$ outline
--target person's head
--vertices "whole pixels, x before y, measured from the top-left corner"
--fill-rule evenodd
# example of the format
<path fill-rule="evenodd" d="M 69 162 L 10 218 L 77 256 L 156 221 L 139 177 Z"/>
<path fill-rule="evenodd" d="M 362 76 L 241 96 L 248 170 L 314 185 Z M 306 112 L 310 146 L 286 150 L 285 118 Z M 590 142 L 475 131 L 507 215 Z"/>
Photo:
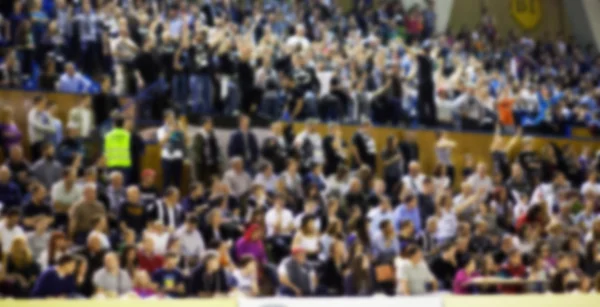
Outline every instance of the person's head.
<path fill-rule="evenodd" d="M 411 176 L 415 176 L 419 174 L 420 172 L 420 163 L 416 161 L 411 161 L 409 164 L 408 169 L 409 167 L 409 173 Z"/>
<path fill-rule="evenodd" d="M 480 177 L 486 176 L 487 174 L 487 167 L 485 163 L 483 162 L 479 162 L 476 169 L 477 173 Z"/>
<path fill-rule="evenodd" d="M 144 187 L 150 187 L 154 186 L 156 178 L 156 172 L 152 169 L 145 169 L 141 174 L 141 185 Z"/>
<path fill-rule="evenodd" d="M 426 229 L 427 233 L 433 234 L 437 232 L 438 228 L 438 221 L 437 217 L 433 216 L 431 216 L 427 219 L 426 224 Z"/>
<path fill-rule="evenodd" d="M 176 269 L 179 261 L 179 255 L 178 255 L 175 253 L 170 252 L 165 255 L 165 260 L 164 265 L 165 269 L 170 270 Z"/>
<path fill-rule="evenodd" d="M 375 179 L 373 183 L 373 192 L 377 195 L 382 195 L 384 194 L 386 190 L 386 186 L 384 181 L 381 179 Z"/>
<path fill-rule="evenodd" d="M 138 187 L 134 185 L 130 185 L 132 186 L 127 187 L 126 191 L 126 195 L 127 201 L 133 204 L 138 204 L 140 200 L 140 192 Z"/>
<path fill-rule="evenodd" d="M 456 253 L 456 246 L 453 242 L 449 242 L 445 244 L 444 244 L 441 249 L 441 254 L 443 258 L 447 260 L 452 259 L 455 257 Z"/>
<path fill-rule="evenodd" d="M 97 252 L 101 250 L 102 248 L 102 243 L 101 239 L 99 235 L 95 233 L 92 233 L 88 236 L 87 241 L 87 249 L 93 252 Z"/>
<path fill-rule="evenodd" d="M 11 177 L 11 173 L 9 168 L 5 165 L 1 165 L 3 166 L 0 166 L 0 183 L 4 184 L 8 183 Z"/>
<path fill-rule="evenodd" d="M 414 265 L 419 263 L 422 261 L 423 257 L 422 253 L 419 247 L 415 245 L 411 245 L 407 246 L 404 252 L 405 255 L 408 260 Z"/>
<path fill-rule="evenodd" d="M 138 269 L 134 271 L 133 282 L 134 287 L 142 289 L 152 288 L 152 284 L 151 279 L 147 271 L 142 269 Z"/>
<path fill-rule="evenodd" d="M 97 187 L 95 183 L 86 183 L 83 188 L 83 197 L 84 201 L 88 203 L 95 202 L 97 198 Z"/>
<path fill-rule="evenodd" d="M 198 226 L 198 221 L 196 217 L 194 216 L 188 216 L 185 221 L 185 230 L 188 232 L 192 232 L 196 230 Z"/>
<path fill-rule="evenodd" d="M 315 219 L 314 217 L 309 215 L 304 215 L 301 221 L 301 226 L 300 228 L 302 233 L 306 235 L 312 235 L 316 233 L 316 226 Z"/>
<path fill-rule="evenodd" d="M 207 218 L 208 224 L 214 227 L 216 227 L 220 225 L 221 223 L 221 212 L 217 209 L 219 208 L 214 208 L 208 213 Z"/>
<path fill-rule="evenodd" d="M 23 160 L 23 150 L 21 146 L 19 145 L 15 145 L 11 147 L 10 146 L 9 154 L 10 160 L 13 162 L 19 162 Z"/>
<path fill-rule="evenodd" d="M 282 209 L 285 208 L 285 200 L 283 196 L 278 194 L 276 194 L 273 198 L 273 204 L 274 208 L 278 209 Z"/>
<path fill-rule="evenodd" d="M 256 271 L 257 267 L 256 260 L 250 255 L 243 255 L 239 261 L 239 269 L 241 270 L 242 274 L 247 276 L 254 275 Z"/>
<path fill-rule="evenodd" d="M 288 159 L 287 162 L 287 170 L 291 173 L 296 173 L 298 169 L 298 161 L 295 159 Z"/>
<path fill-rule="evenodd" d="M 46 109 L 47 100 L 45 96 L 43 96 L 39 95 L 41 96 L 36 96 L 33 98 L 33 102 L 34 108 L 41 111 Z"/>
<path fill-rule="evenodd" d="M 141 246 L 142 251 L 148 254 L 152 254 L 154 252 L 155 244 L 154 240 L 151 236 L 147 235 L 144 235 Z"/>
<path fill-rule="evenodd" d="M 124 128 L 125 123 L 125 119 L 121 116 L 120 115 L 116 115 L 112 120 L 114 128 Z"/>
<path fill-rule="evenodd" d="M 19 220 L 19 210 L 16 208 L 12 207 L 7 210 L 5 214 L 5 226 L 10 229 L 14 227 L 18 224 Z"/>
<path fill-rule="evenodd" d="M 386 196 L 380 196 L 379 199 L 379 207 L 382 211 L 387 212 L 391 211 L 392 209 L 391 203 L 390 199 Z"/>
<path fill-rule="evenodd" d="M 368 119 L 363 119 L 362 118 L 360 127 L 359 129 L 364 133 L 368 133 L 370 132 L 372 128 L 372 124 L 370 120 Z"/>
<path fill-rule="evenodd" d="M 173 206 L 179 203 L 180 198 L 180 194 L 179 189 L 173 186 L 171 186 L 166 189 L 163 196 L 166 204 L 169 205 L 173 205 Z"/>
<path fill-rule="evenodd" d="M 70 275 L 74 274 L 76 267 L 76 261 L 74 257 L 68 254 L 63 254 L 65 255 L 60 256 L 56 264 L 57 269 L 59 270 L 61 274 L 66 275 Z"/>
<path fill-rule="evenodd" d="M 515 250 L 512 250 L 508 253 L 507 258 L 508 263 L 512 266 L 520 266 L 522 263 L 522 258 L 521 254 L 518 250 L 514 249 Z"/>
<path fill-rule="evenodd" d="M 208 117 L 204 117 L 202 120 L 202 125 L 203 129 L 207 132 L 211 132 L 213 128 L 213 122 L 212 118 Z"/>
<path fill-rule="evenodd" d="M 52 159 L 54 158 L 55 150 L 54 145 L 50 143 L 44 143 L 42 146 L 42 151 L 44 158 L 48 159 Z"/>
<path fill-rule="evenodd" d="M 477 269 L 477 262 L 475 257 L 469 257 L 464 266 L 464 270 L 468 273 L 466 274 L 471 274 L 475 272 Z"/>
<path fill-rule="evenodd" d="M 121 189 L 122 188 L 124 183 L 124 179 L 122 173 L 118 171 L 112 171 L 109 176 L 110 180 L 110 184 L 113 188 L 117 189 Z"/>
<path fill-rule="evenodd" d="M 239 129 L 244 132 L 248 131 L 248 130 L 250 126 L 250 118 L 246 115 L 241 115 L 239 118 Z"/>
<path fill-rule="evenodd" d="M 65 66 L 65 71 L 68 76 L 73 77 L 75 74 L 76 73 L 75 66 L 72 62 L 68 62 Z"/>
<path fill-rule="evenodd" d="M 102 92 L 107 93 L 111 92 L 112 83 L 111 82 L 110 76 L 103 76 L 102 79 L 101 84 L 101 88 Z"/>
<path fill-rule="evenodd" d="M 394 235 L 394 228 L 390 220 L 384 220 L 380 222 L 379 227 L 380 230 L 383 235 L 388 238 Z"/>
<path fill-rule="evenodd" d="M 104 255 L 104 268 L 110 272 L 114 272 L 119 270 L 120 266 L 119 259 L 116 254 L 117 253 L 111 252 L 108 253 Z"/>
<path fill-rule="evenodd" d="M 405 197 L 404 202 L 408 208 L 413 209 L 417 207 L 418 199 L 414 195 L 410 194 Z"/>
<path fill-rule="evenodd" d="M 220 267 L 219 261 L 218 254 L 214 253 L 208 253 L 205 255 L 204 262 L 205 270 L 210 273 L 217 271 Z"/>
<path fill-rule="evenodd" d="M 434 187 L 433 181 L 431 177 L 425 177 L 423 181 L 422 182 L 422 193 L 425 195 L 433 195 L 435 192 L 435 185 Z"/>
<path fill-rule="evenodd" d="M 34 184 L 31 190 L 31 192 L 32 200 L 37 204 L 42 204 L 42 201 L 46 198 L 47 194 L 47 190 L 46 189 L 43 185 L 39 184 Z"/>
<path fill-rule="evenodd" d="M 274 135 L 279 136 L 283 134 L 283 125 L 282 123 L 277 121 L 277 122 L 272 123 L 270 127 L 273 134 Z"/>

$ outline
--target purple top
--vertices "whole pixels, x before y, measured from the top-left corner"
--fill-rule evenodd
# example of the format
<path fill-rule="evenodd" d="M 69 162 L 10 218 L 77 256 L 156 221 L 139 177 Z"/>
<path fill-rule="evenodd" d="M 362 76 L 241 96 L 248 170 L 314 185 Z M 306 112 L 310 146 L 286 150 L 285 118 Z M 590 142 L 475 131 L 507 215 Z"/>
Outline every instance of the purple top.
<path fill-rule="evenodd" d="M 19 130 L 17 126 L 13 124 L 0 124 L 0 140 L 2 140 L 1 147 L 7 149 L 11 147 L 20 143 L 22 138 L 22 134 Z"/>
<path fill-rule="evenodd" d="M 266 263 L 267 261 L 266 255 L 265 251 L 264 246 L 261 241 L 255 241 L 247 240 L 243 237 L 236 242 L 235 248 L 236 252 L 236 257 L 239 259 L 245 255 L 249 255 L 253 256 L 256 261 L 260 263 Z"/>
<path fill-rule="evenodd" d="M 476 277 L 478 277 L 481 275 L 477 272 L 474 272 L 469 275 L 464 269 L 460 269 L 457 273 L 454 279 L 453 284 L 453 292 L 456 294 L 468 294 L 467 283 Z"/>

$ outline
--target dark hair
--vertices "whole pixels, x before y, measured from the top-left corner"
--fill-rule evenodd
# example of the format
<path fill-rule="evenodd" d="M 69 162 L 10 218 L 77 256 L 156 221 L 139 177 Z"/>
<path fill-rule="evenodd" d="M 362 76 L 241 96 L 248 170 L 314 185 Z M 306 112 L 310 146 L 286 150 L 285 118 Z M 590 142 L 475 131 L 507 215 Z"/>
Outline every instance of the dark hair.
<path fill-rule="evenodd" d="M 240 258 L 239 263 L 239 267 L 241 268 L 245 268 L 250 264 L 255 261 L 254 257 L 250 255 L 244 255 Z"/>
<path fill-rule="evenodd" d="M 34 97 L 33 100 L 34 105 L 38 105 L 40 102 L 44 101 L 45 98 L 43 97 L 44 96 L 38 95 Z"/>
<path fill-rule="evenodd" d="M 386 227 L 391 224 L 390 220 L 386 220 L 388 219 L 381 221 L 378 226 L 379 228 L 379 229 L 383 231 L 385 228 Z"/>
<path fill-rule="evenodd" d="M 124 125 L 124 118 L 121 116 L 117 116 L 113 119 L 113 123 L 114 127 L 118 128 L 122 128 Z"/>
<path fill-rule="evenodd" d="M 418 246 L 414 244 L 410 244 L 405 248 L 403 252 L 404 256 L 409 258 L 417 254 L 420 250 Z"/>
<path fill-rule="evenodd" d="M 173 186 L 169 186 L 165 191 L 163 196 L 165 197 L 169 197 L 180 191 L 175 187 Z"/>
<path fill-rule="evenodd" d="M 57 262 L 58 267 L 59 266 L 63 266 L 66 265 L 75 261 L 75 259 L 72 255 L 68 254 L 63 254 L 65 255 L 60 256 Z"/>
<path fill-rule="evenodd" d="M 9 217 L 18 217 L 20 213 L 18 209 L 19 208 L 17 208 L 11 207 L 13 208 L 9 208 L 6 212 L 6 216 Z"/>

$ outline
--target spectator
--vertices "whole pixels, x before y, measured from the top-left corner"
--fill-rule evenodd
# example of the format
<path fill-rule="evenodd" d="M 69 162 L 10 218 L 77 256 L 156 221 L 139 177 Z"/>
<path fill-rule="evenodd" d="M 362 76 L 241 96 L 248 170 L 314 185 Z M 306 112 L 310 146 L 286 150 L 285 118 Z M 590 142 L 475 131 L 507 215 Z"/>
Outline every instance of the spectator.
<path fill-rule="evenodd" d="M 84 161 L 83 161 L 85 152 L 83 144 L 79 136 L 79 127 L 73 124 L 69 124 L 67 128 L 66 134 L 62 141 L 58 144 L 56 149 L 58 161 L 63 165 L 72 167 L 79 168 L 83 165 Z"/>
<path fill-rule="evenodd" d="M 31 296 L 39 298 L 52 297 L 71 297 L 77 295 L 77 285 L 75 276 L 76 262 L 72 256 L 68 255 L 63 255 L 57 262 L 56 266 L 53 266 L 45 270 L 36 281 L 31 292 Z"/>
<path fill-rule="evenodd" d="M 193 263 L 198 257 L 202 257 L 206 251 L 206 245 L 198 229 L 198 222 L 196 217 L 191 216 L 186 218 L 184 225 L 180 226 L 175 233 L 176 238 L 179 239 L 181 247 L 181 255 L 185 258 L 187 263 Z"/>
<path fill-rule="evenodd" d="M 46 107 L 47 101 L 45 97 L 41 96 L 36 96 L 33 100 L 33 106 L 29 112 L 27 117 L 28 131 L 28 138 L 30 143 L 31 155 L 33 161 L 37 160 L 42 154 L 42 146 L 48 138 L 48 136 L 55 132 L 55 126 L 51 123 L 46 111 Z"/>
<path fill-rule="evenodd" d="M 249 255 L 253 257 L 258 263 L 263 263 L 263 264 L 267 262 L 266 252 L 262 240 L 262 230 L 259 225 L 253 224 L 248 226 L 245 232 L 243 237 L 238 240 L 235 245 L 235 254 L 237 259 L 241 259 L 245 256 Z"/>
<path fill-rule="evenodd" d="M 372 243 L 373 252 L 372 253 L 376 262 L 386 264 L 392 262 L 395 256 L 400 253 L 400 248 L 398 240 L 396 240 L 396 233 L 392 224 L 390 220 L 384 220 L 379 223 L 379 227 L 380 231 L 376 233 Z"/>
<path fill-rule="evenodd" d="M 5 107 L 0 108 L 0 146 L 4 157 L 8 157 L 10 148 L 19 144 L 20 144 L 23 136 L 21 132 L 17 126 L 13 118 L 13 112 L 12 108 L 8 106 L 3 106 Z"/>
<path fill-rule="evenodd" d="M 22 215 L 23 219 L 22 224 L 29 229 L 33 229 L 37 227 L 37 225 L 46 225 L 46 227 L 52 224 L 54 220 L 52 207 L 46 202 L 47 193 L 46 189 L 42 186 L 35 183 L 31 189 L 31 198 L 30 202 L 23 207 L 22 211 Z"/>
<path fill-rule="evenodd" d="M 21 193 L 19 188 L 16 184 L 11 181 L 11 174 L 10 169 L 6 166 L 0 166 L 0 200 L 1 208 L 2 212 L 6 212 L 9 208 L 18 207 L 20 206 L 22 200 L 21 197 Z"/>
<path fill-rule="evenodd" d="M 126 229 L 131 229 L 134 231 L 137 238 L 141 237 L 142 233 L 146 226 L 148 221 L 147 213 L 143 204 L 141 201 L 139 188 L 135 186 L 129 186 L 126 191 L 126 200 L 119 205 L 119 224 L 122 231 Z"/>
<path fill-rule="evenodd" d="M 76 106 L 69 111 L 68 118 L 67 122 L 69 127 L 73 127 L 74 129 L 78 129 L 77 135 L 81 136 L 82 138 L 86 138 L 90 137 L 92 131 L 95 129 L 94 124 L 94 115 L 91 108 L 91 98 L 87 97 L 78 102 Z"/>
<path fill-rule="evenodd" d="M 265 162 L 259 169 L 259 173 L 255 176 L 254 180 L 254 184 L 260 186 L 264 190 L 271 193 L 275 191 L 277 183 L 279 179 L 278 175 L 274 171 L 273 166 L 270 162 Z"/>
<path fill-rule="evenodd" d="M 220 173 L 220 150 L 213 128 L 213 123 L 211 118 L 204 118 L 202 122 L 202 127 L 199 133 L 194 136 L 192 143 L 192 160 L 194 173 L 197 180 L 201 181 L 204 185 L 209 186 L 212 182 L 213 177 Z"/>
<path fill-rule="evenodd" d="M 47 248 L 43 251 L 37 260 L 40 267 L 42 271 L 57 264 L 62 256 L 67 255 L 67 251 L 68 247 L 66 237 L 64 233 L 59 231 L 53 231 L 50 236 L 49 243 L 47 244 Z"/>
<path fill-rule="evenodd" d="M 163 174 L 170 174 L 163 179 L 163 188 L 173 185 L 180 188 L 183 166 L 184 154 L 188 145 L 188 141 L 187 132 L 183 128 L 176 120 L 174 112 L 166 110 L 164 118 L 164 125 L 158 129 L 157 136 L 161 150 L 161 162 Z"/>
<path fill-rule="evenodd" d="M 422 191 L 423 181 L 425 180 L 425 176 L 421 172 L 420 164 L 416 161 L 411 161 L 408 166 L 408 173 L 402 177 L 402 186 L 404 187 L 414 195 L 418 195 Z"/>
<path fill-rule="evenodd" d="M 250 129 L 250 120 L 248 116 L 242 115 L 239 119 L 239 129 L 231 135 L 228 147 L 228 154 L 229 158 L 238 157 L 242 159 L 244 168 L 248 171 L 252 171 L 259 157 L 258 146 L 258 142 L 255 135 Z"/>
<path fill-rule="evenodd" d="M 23 150 L 21 146 L 16 145 L 10 148 L 9 156 L 5 160 L 5 164 L 11 172 L 11 179 L 20 189 L 21 193 L 24 193 L 30 176 L 30 167 L 29 163 L 25 158 L 23 154 Z"/>
<path fill-rule="evenodd" d="M 96 271 L 100 270 L 103 266 L 104 261 L 104 257 L 108 251 L 102 248 L 102 240 L 98 235 L 94 234 L 87 237 L 87 240 L 84 247 L 78 251 L 78 255 L 80 255 L 85 261 L 87 265 L 87 269 L 85 273 L 85 277 L 83 282 L 80 286 L 81 295 L 82 294 L 89 297 L 94 294 L 94 283 L 93 276 Z"/>
<path fill-rule="evenodd" d="M 436 256 L 430 264 L 431 271 L 434 275 L 439 285 L 440 289 L 454 289 L 455 281 L 455 275 L 458 279 L 457 273 L 460 270 L 457 266 L 456 254 L 456 250 L 454 245 L 450 243 L 447 243 L 442 247 L 440 255 Z"/>
<path fill-rule="evenodd" d="M 46 189 L 51 189 L 54 183 L 60 180 L 62 173 L 62 167 L 60 163 L 55 159 L 55 146 L 49 143 L 44 143 L 42 146 L 42 157 L 33 164 L 31 168 L 32 177 L 36 179 L 42 183 Z"/>
<path fill-rule="evenodd" d="M 407 295 L 414 295 L 425 294 L 427 291 L 426 284 L 430 283 L 434 292 L 437 288 L 437 283 L 433 275 L 422 258 L 422 252 L 417 246 L 408 246 L 404 252 L 407 259 L 407 261 L 401 263 L 396 272 L 398 285 L 399 285 L 398 290 L 400 294 Z"/>
<path fill-rule="evenodd" d="M 67 63 L 65 66 L 65 71 L 60 77 L 58 81 L 56 89 L 61 92 L 72 93 L 84 93 L 89 90 L 91 85 L 90 81 L 85 78 L 81 73 L 77 72 L 74 63 Z"/>
<path fill-rule="evenodd" d="M 16 280 L 19 291 L 17 297 L 26 297 L 31 289 L 33 284 L 39 275 L 39 267 L 32 257 L 31 251 L 28 246 L 26 237 L 24 235 L 20 235 L 13 238 L 6 253 L 6 259 L 5 266 L 6 274 Z"/>
<path fill-rule="evenodd" d="M 264 159 L 270 162 L 275 173 L 278 174 L 285 170 L 289 150 L 288 145 L 283 134 L 283 124 L 280 122 L 275 122 L 271 124 L 270 134 L 264 141 L 261 150 L 261 154 Z"/>
<path fill-rule="evenodd" d="M 231 160 L 231 168 L 225 172 L 223 180 L 227 184 L 229 188 L 232 192 L 234 197 L 241 197 L 246 195 L 250 190 L 252 184 L 252 180 L 248 173 L 244 169 L 244 160 L 240 157 L 233 157 Z"/>
<path fill-rule="evenodd" d="M 405 221 L 410 221 L 413 225 L 416 231 L 419 232 L 421 231 L 421 218 L 420 209 L 418 206 L 417 198 L 412 195 L 408 195 L 404 200 L 403 204 L 399 205 L 395 210 L 393 219 L 395 228 L 398 230 L 400 228 L 400 224 Z"/>
<path fill-rule="evenodd" d="M 14 238 L 20 237 L 26 235 L 21 226 L 18 225 L 19 219 L 19 212 L 17 208 L 13 208 L 6 211 L 4 219 L 0 223 L 0 243 L 2 241 L 3 253 L 7 253 L 12 246 Z"/>
<path fill-rule="evenodd" d="M 28 244 L 31 250 L 32 258 L 39 264 L 38 260 L 43 253 L 49 245 L 51 237 L 51 233 L 48 230 L 50 226 L 45 223 L 39 223 L 34 226 L 33 231 L 28 232 L 27 235 Z"/>
<path fill-rule="evenodd" d="M 235 280 L 236 290 L 242 293 L 247 296 L 253 297 L 259 295 L 258 274 L 256 260 L 250 255 L 246 255 L 241 258 L 239 262 L 239 268 L 234 271 L 232 275 Z"/>
<path fill-rule="evenodd" d="M 316 225 L 316 219 L 312 215 L 307 215 L 302 218 L 300 226 L 294 236 L 292 242 L 292 246 L 296 246 L 301 248 L 304 254 L 305 258 L 311 261 L 317 261 L 320 250 L 319 241 L 319 231 Z"/>
<path fill-rule="evenodd" d="M 180 193 L 178 189 L 174 187 L 168 187 L 164 193 L 162 199 L 158 199 L 151 205 L 147 206 L 148 215 L 148 219 L 152 221 L 158 221 L 170 231 L 174 231 L 184 222 L 183 211 L 179 203 L 180 199 Z"/>
<path fill-rule="evenodd" d="M 141 247 L 137 254 L 139 268 L 144 270 L 151 274 L 163 266 L 164 262 L 164 258 L 162 256 L 155 253 L 155 243 L 153 238 L 148 235 L 144 235 L 141 243 Z"/>
<path fill-rule="evenodd" d="M 75 183 L 77 176 L 76 171 L 73 169 L 67 168 L 62 170 L 62 180 L 59 181 L 53 184 L 50 196 L 56 225 L 63 227 L 68 226 L 68 213 L 73 204 L 77 202 L 82 196 L 82 188 Z"/>
<path fill-rule="evenodd" d="M 359 168 L 364 165 L 369 166 L 371 170 L 376 170 L 376 150 L 377 150 L 375 141 L 371 133 L 371 124 L 368 120 L 362 122 L 360 127 L 357 131 L 352 138 L 352 145 L 353 169 Z"/>
<path fill-rule="evenodd" d="M 374 292 L 373 281 L 373 277 L 370 269 L 371 265 L 369 258 L 367 255 L 356 252 L 357 248 L 355 248 L 354 258 L 351 262 L 350 267 L 350 272 L 345 281 L 345 294 L 348 295 L 361 296 L 370 295 Z M 354 246 L 360 246 L 358 244 Z"/>
<path fill-rule="evenodd" d="M 104 256 L 104 266 L 93 273 L 93 282 L 95 289 L 96 295 L 110 298 L 111 297 L 118 297 L 132 290 L 132 282 L 126 271 L 120 268 L 119 259 L 115 253 L 106 253 Z"/>
<path fill-rule="evenodd" d="M 323 140 L 323 149 L 325 157 L 324 172 L 325 175 L 328 176 L 336 172 L 336 171 L 343 163 L 347 157 L 347 146 L 346 142 L 342 138 L 342 130 L 340 126 L 335 124 L 330 124 L 328 128 L 329 133 Z"/>
<path fill-rule="evenodd" d="M 69 208 L 69 226 L 68 228 L 70 237 L 74 238 L 75 242 L 80 243 L 84 242 L 94 225 L 93 223 L 97 218 L 106 216 L 106 210 L 104 205 L 97 200 L 97 187 L 93 184 L 89 183 L 84 186 L 81 199 Z"/>
<path fill-rule="evenodd" d="M 278 272 L 280 283 L 280 294 L 287 296 L 309 296 L 313 293 L 311 285 L 316 285 L 316 277 L 306 261 L 306 256 L 305 252 L 301 246 L 292 247 L 291 256 L 290 256 L 282 261 L 278 268 Z"/>
<path fill-rule="evenodd" d="M 453 281 L 453 292 L 457 294 L 468 294 L 468 286 L 469 282 L 474 278 L 478 277 L 479 275 L 477 271 L 477 266 L 475 258 L 471 258 L 462 269 L 457 272 L 456 276 Z"/>
<path fill-rule="evenodd" d="M 170 253 L 165 254 L 165 259 L 163 267 L 155 271 L 152 275 L 152 281 L 158 285 L 158 291 L 161 293 L 170 297 L 179 297 L 185 293 L 185 288 L 184 277 L 182 273 L 177 269 L 177 265 L 179 258 L 176 254 Z"/>
<path fill-rule="evenodd" d="M 135 270 L 133 280 L 133 291 L 138 297 L 143 299 L 155 297 L 156 293 L 155 289 L 155 285 L 153 284 L 147 271 L 139 269 Z"/>
<path fill-rule="evenodd" d="M 112 91 L 111 84 L 111 79 L 107 76 L 103 76 L 101 83 L 101 92 L 92 96 L 91 107 L 94 121 L 91 123 L 90 127 L 94 127 L 99 128 L 101 132 L 105 132 L 109 130 L 108 128 L 110 125 L 110 114 L 116 109 L 120 109 L 120 104 L 118 99 Z M 80 129 L 84 129 L 81 126 Z"/>
<path fill-rule="evenodd" d="M 191 273 L 191 287 L 190 291 L 194 296 L 205 297 L 211 297 L 228 294 L 231 289 L 227 282 L 224 270 L 220 265 L 217 256 L 213 253 L 207 253 L 204 258 L 201 265 L 200 265 Z"/>

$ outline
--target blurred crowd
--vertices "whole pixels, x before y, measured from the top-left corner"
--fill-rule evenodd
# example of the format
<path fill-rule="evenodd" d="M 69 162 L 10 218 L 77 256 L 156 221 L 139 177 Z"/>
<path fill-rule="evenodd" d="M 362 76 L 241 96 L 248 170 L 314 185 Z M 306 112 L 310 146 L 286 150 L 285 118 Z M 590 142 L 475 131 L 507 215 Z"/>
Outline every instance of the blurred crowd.
<path fill-rule="evenodd" d="M 242 115 L 234 131 L 217 131 L 210 117 L 203 117 L 200 129 L 187 128 L 184 116 L 177 118 L 174 111 L 165 112 L 162 125 L 152 133 L 160 148 L 160 179 L 155 169 L 141 169 L 145 142 L 130 120 L 117 115 L 108 118 L 110 132 L 104 136 L 104 152 L 96 153 L 82 141 L 86 132 L 98 147 L 102 140 L 86 97 L 70 111 L 66 124 L 52 115 L 53 105 L 39 95 L 28 113 L 27 131 L 22 132 L 12 119 L 10 106 L 2 107 L 0 121 L 4 159 L 0 169 L 1 245 L 0 295 L 12 297 L 210 297 L 228 295 L 263 296 L 315 296 L 418 295 L 442 291 L 460 294 L 547 292 L 597 293 L 600 289 L 600 183 L 596 172 L 600 171 L 600 155 L 595 148 L 576 148 L 530 138 L 519 127 L 510 140 L 502 137 L 500 124 L 490 145 L 491 165 L 477 161 L 468 153 L 459 158 L 453 151 L 459 145 L 444 132 L 439 133 L 433 149 L 437 162 L 431 173 L 423 170 L 419 162 L 424 154 L 413 132 L 399 130 L 382 144 L 376 143 L 371 122 L 364 119 L 353 135 L 345 135 L 338 124 L 330 124 L 324 134 L 318 132 L 315 120 L 308 120 L 296 134 L 288 123 L 277 121 L 259 137 L 248 116 Z M 108 160 L 123 158 L 123 151 L 115 153 L 109 141 L 118 132 L 127 135 L 128 163 L 114 164 Z M 191 170 L 191 178 L 183 182 L 185 165 Z M 27 133 L 30 148 L 23 148 L 23 134 Z"/>
<path fill-rule="evenodd" d="M 214 0 L 197 1 L 89 0 L 2 1 L 0 22 L 0 44 L 4 45 L 0 71 L 0 84 L 7 87 L 78 92 L 100 92 L 100 83 L 108 82 L 107 90 L 117 95 L 136 97 L 143 118 L 160 121 L 163 111 L 169 107 L 180 113 L 210 115 L 253 114 L 267 118 L 300 120 L 317 117 L 323 121 L 358 122 L 365 116 L 375 124 L 444 126 L 448 128 L 492 130 L 497 122 L 513 133 L 516 126 L 523 126 L 527 132 L 569 135 L 572 126 L 588 126 L 594 134 L 600 126 L 597 114 L 598 85 L 600 69 L 597 53 L 591 46 L 579 46 L 573 38 L 560 33 L 548 33 L 538 40 L 514 33 L 498 36 L 493 15 L 483 7 L 477 28 L 441 33 L 436 28 L 435 1 L 426 1 L 420 6 L 405 7 L 402 1 L 355 1 L 347 13 L 330 0 L 276 0 L 254 1 Z"/>

